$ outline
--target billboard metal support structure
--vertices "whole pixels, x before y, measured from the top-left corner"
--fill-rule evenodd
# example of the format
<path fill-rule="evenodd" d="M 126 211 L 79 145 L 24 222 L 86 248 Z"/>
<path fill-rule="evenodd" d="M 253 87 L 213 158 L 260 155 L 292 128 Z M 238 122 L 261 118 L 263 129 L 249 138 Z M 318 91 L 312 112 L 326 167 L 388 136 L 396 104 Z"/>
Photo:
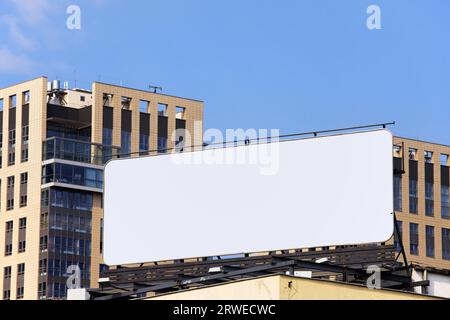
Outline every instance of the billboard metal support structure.
<path fill-rule="evenodd" d="M 399 242 L 401 250 L 400 253 L 401 254 L 403 258 L 406 271 L 409 277 L 411 277 L 411 272 L 409 264 L 407 258 L 403 243 L 403 238 L 399 228 L 398 221 L 396 217 L 396 213 L 394 211 L 394 218 L 395 232 L 397 235 Z"/>
<path fill-rule="evenodd" d="M 116 279 L 106 284 L 100 289 L 93 289 L 89 291 L 91 297 L 95 300 L 136 299 L 142 298 L 148 293 L 152 292 L 157 294 L 171 292 L 188 288 L 220 283 L 241 279 L 250 279 L 258 276 L 287 274 L 294 276 L 296 270 L 305 270 L 317 272 L 318 274 L 341 275 L 342 281 L 364 284 L 370 275 L 365 268 L 369 265 L 378 265 L 382 269 L 381 276 L 384 288 L 394 288 L 408 290 L 416 286 L 427 286 L 430 282 L 413 282 L 410 276 L 396 273 L 402 270 L 395 267 L 395 251 L 393 246 L 375 246 L 366 248 L 347 248 L 320 252 L 286 253 L 230 259 L 177 263 L 165 265 L 134 268 L 123 268 L 109 271 L 106 275 Z M 317 262 L 322 257 L 329 257 L 335 262 Z"/>

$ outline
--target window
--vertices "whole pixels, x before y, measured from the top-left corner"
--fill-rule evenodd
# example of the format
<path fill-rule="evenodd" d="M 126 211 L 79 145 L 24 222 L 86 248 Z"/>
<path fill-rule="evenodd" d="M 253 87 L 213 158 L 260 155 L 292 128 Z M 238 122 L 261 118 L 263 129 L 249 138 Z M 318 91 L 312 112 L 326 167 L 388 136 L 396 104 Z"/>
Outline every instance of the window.
<path fill-rule="evenodd" d="M 23 127 L 22 128 L 22 143 L 21 158 L 21 162 L 26 162 L 28 161 L 29 151 L 29 126 L 25 126 Z"/>
<path fill-rule="evenodd" d="M 19 264 L 18 264 L 17 268 L 18 272 L 17 270 L 19 276 L 22 275 L 26 274 L 25 273 L 25 264 L 23 263 Z"/>
<path fill-rule="evenodd" d="M 0 112 L 4 110 L 4 99 L 0 99 Z"/>
<path fill-rule="evenodd" d="M 8 160 L 8 165 L 10 166 L 15 164 L 15 156 L 16 138 L 16 130 L 14 129 L 10 130 L 9 131 L 9 138 Z"/>
<path fill-rule="evenodd" d="M 425 185 L 425 212 L 426 216 L 430 216 L 430 217 L 434 216 L 434 184 L 429 182 L 426 182 Z"/>
<path fill-rule="evenodd" d="M 28 174 L 26 171 L 24 174 L 23 172 L 20 176 L 20 179 L 21 185 L 29 183 L 28 182 Z"/>
<path fill-rule="evenodd" d="M 394 145 L 393 148 L 393 156 L 399 158 L 403 157 L 402 156 L 402 146 L 400 145 Z"/>
<path fill-rule="evenodd" d="M 26 218 L 23 218 L 19 219 L 19 229 L 22 230 L 26 229 L 27 225 L 27 220 Z"/>
<path fill-rule="evenodd" d="M 11 296 L 11 291 L 9 290 L 5 290 L 3 293 L 3 300 L 10 300 Z"/>
<path fill-rule="evenodd" d="M 103 128 L 102 137 L 102 143 L 104 146 L 102 150 L 103 152 L 103 163 L 105 163 L 111 159 L 112 159 L 112 153 L 113 137 L 113 129 L 109 128 Z"/>
<path fill-rule="evenodd" d="M 409 185 L 409 210 L 411 214 L 417 214 L 418 212 L 418 195 L 417 184 L 417 180 L 411 179 L 410 178 Z"/>
<path fill-rule="evenodd" d="M 43 259 L 39 261 L 39 271 L 40 275 L 45 275 L 47 272 L 47 259 Z"/>
<path fill-rule="evenodd" d="M 112 146 L 113 144 L 113 129 L 107 128 L 103 128 L 103 136 L 102 141 L 103 139 L 103 145 Z"/>
<path fill-rule="evenodd" d="M 39 299 L 45 299 L 47 294 L 46 289 L 47 287 L 45 282 L 43 283 L 39 283 L 38 288 L 38 293 Z"/>
<path fill-rule="evenodd" d="M 68 254 L 82 256 L 91 256 L 91 240 L 83 240 L 75 239 L 68 237 L 63 237 L 57 236 L 49 238 L 49 250 L 56 254 Z M 86 228 L 86 226 L 81 226 L 81 220 L 80 222 L 80 228 Z"/>
<path fill-rule="evenodd" d="M 20 190 L 20 207 L 24 207 L 27 206 L 27 189 L 28 177 L 28 173 L 22 173 L 20 176 L 20 185 L 21 183 Z"/>
<path fill-rule="evenodd" d="M 185 117 L 185 114 L 186 108 L 178 106 L 176 108 L 176 119 L 183 119 L 184 121 Z"/>
<path fill-rule="evenodd" d="M 11 199 L 7 199 L 7 211 L 10 211 L 14 209 L 14 200 L 13 198 Z"/>
<path fill-rule="evenodd" d="M 62 189 L 56 190 L 56 189 L 51 191 L 50 202 L 50 206 L 57 208 L 62 208 L 79 210 L 86 211 L 91 211 L 93 204 L 93 197 L 91 193 L 78 192 L 72 191 L 60 190 Z"/>
<path fill-rule="evenodd" d="M 158 137 L 158 152 L 161 153 L 167 153 L 167 138 L 163 137 Z"/>
<path fill-rule="evenodd" d="M 433 153 L 434 152 L 429 151 L 425 151 L 424 153 L 424 157 L 425 163 L 432 163 Z"/>
<path fill-rule="evenodd" d="M 4 133 L 0 132 L 0 168 L 2 167 L 2 163 L 3 159 L 2 155 L 3 153 L 3 134 Z"/>
<path fill-rule="evenodd" d="M 140 140 L 139 145 L 140 153 L 141 155 L 145 155 L 148 154 L 149 148 L 149 136 L 150 135 L 141 133 L 140 136 Z"/>
<path fill-rule="evenodd" d="M 410 223 L 410 254 L 413 255 L 418 255 L 419 238 L 418 231 L 418 224 L 412 223 Z"/>
<path fill-rule="evenodd" d="M 7 185 L 8 189 L 14 189 L 15 179 L 15 177 L 13 176 L 11 176 L 7 178 Z"/>
<path fill-rule="evenodd" d="M 56 298 L 64 298 L 66 294 L 66 285 L 63 283 L 53 283 L 53 288 L 52 293 L 53 291 L 53 297 Z"/>
<path fill-rule="evenodd" d="M 29 155 L 29 151 L 28 147 L 24 149 L 21 152 L 21 162 L 27 162 L 28 160 Z"/>
<path fill-rule="evenodd" d="M 6 233 L 12 233 L 13 231 L 13 221 L 10 221 L 6 222 Z"/>
<path fill-rule="evenodd" d="M 418 160 L 416 159 L 417 157 L 417 149 L 411 148 L 410 147 L 408 152 L 409 158 L 409 160 Z"/>
<path fill-rule="evenodd" d="M 106 107 L 112 107 L 112 103 L 113 95 L 111 94 L 104 93 L 103 96 L 103 105 Z"/>
<path fill-rule="evenodd" d="M 43 251 L 48 250 L 48 236 L 44 236 L 40 237 L 40 250 Z"/>
<path fill-rule="evenodd" d="M 81 102 L 85 102 L 86 100 L 85 96 L 80 96 L 80 100 Z"/>
<path fill-rule="evenodd" d="M 132 99 L 128 97 L 121 97 L 121 105 L 122 109 L 126 110 L 130 110 L 131 105 L 131 101 Z"/>
<path fill-rule="evenodd" d="M 443 219 L 450 219 L 449 200 L 449 187 L 444 185 L 442 185 L 441 188 L 441 214 Z"/>
<path fill-rule="evenodd" d="M 149 113 L 150 109 L 149 111 L 149 105 L 150 105 L 149 101 L 144 100 L 140 100 L 140 103 L 139 108 L 141 113 Z"/>
<path fill-rule="evenodd" d="M 82 167 L 65 164 L 55 163 L 57 164 L 50 164 L 43 166 L 43 170 L 42 183 L 46 184 L 54 182 L 61 183 L 83 186 L 99 189 L 103 189 L 103 170 L 97 169 Z"/>
<path fill-rule="evenodd" d="M 31 96 L 30 93 L 30 91 L 25 91 L 24 93 L 23 91 L 22 97 L 24 106 L 26 104 L 28 104 L 30 103 Z"/>
<path fill-rule="evenodd" d="M 166 104 L 158 103 L 158 115 L 161 116 L 167 116 L 168 105 Z"/>
<path fill-rule="evenodd" d="M 21 195 L 20 198 L 20 205 L 21 209 L 22 207 L 26 207 L 27 205 L 27 195 Z"/>
<path fill-rule="evenodd" d="M 450 260 L 450 229 L 442 228 L 442 258 L 445 260 Z"/>
<path fill-rule="evenodd" d="M 12 95 L 11 97 L 10 95 L 10 108 L 16 108 L 17 104 L 17 97 L 16 95 Z"/>
<path fill-rule="evenodd" d="M 17 297 L 15 298 L 19 299 L 23 299 L 24 297 L 24 287 L 18 287 L 17 290 Z"/>
<path fill-rule="evenodd" d="M 104 264 L 100 264 L 99 267 L 99 274 L 101 275 L 106 272 L 109 271 L 109 266 Z"/>
<path fill-rule="evenodd" d="M 48 228 L 48 221 L 49 223 L 48 213 L 46 212 L 47 213 L 43 213 L 41 214 L 40 223 L 41 229 L 45 229 Z"/>
<path fill-rule="evenodd" d="M 397 251 L 400 251 L 401 249 L 401 245 L 403 230 L 402 232 L 403 225 L 402 221 L 397 220 L 398 232 L 397 234 L 397 229 L 395 229 L 394 240 L 394 246 Z"/>
<path fill-rule="evenodd" d="M 440 157 L 440 164 L 443 166 L 448 166 L 449 164 L 449 155 L 447 154 L 441 154 Z"/>
<path fill-rule="evenodd" d="M 131 150 L 131 133 L 126 131 L 122 131 L 121 134 L 121 155 L 124 156 L 130 156 Z"/>
<path fill-rule="evenodd" d="M 49 206 L 49 202 L 50 194 L 49 190 L 45 190 L 41 192 L 41 206 L 43 207 L 47 207 Z"/>
<path fill-rule="evenodd" d="M 402 176 L 400 175 L 395 175 L 394 178 L 394 210 L 397 211 L 401 212 L 402 210 Z"/>
<path fill-rule="evenodd" d="M 13 210 L 14 208 L 14 193 L 15 181 L 15 177 L 13 176 L 11 176 L 7 178 L 7 210 Z"/>
<path fill-rule="evenodd" d="M 26 242 L 24 239 L 23 241 L 19 241 L 19 246 L 18 253 L 24 253 L 26 250 Z"/>
<path fill-rule="evenodd" d="M 13 249 L 12 244 L 6 244 L 5 247 L 5 256 L 11 256 L 12 254 Z"/>
<path fill-rule="evenodd" d="M 426 256 L 432 258 L 434 258 L 435 254 L 435 238 L 434 227 L 432 226 L 426 226 Z"/>
<path fill-rule="evenodd" d="M 4 267 L 4 279 L 8 279 L 11 278 L 12 271 L 12 267 L 10 266 L 6 266 L 8 267 Z"/>

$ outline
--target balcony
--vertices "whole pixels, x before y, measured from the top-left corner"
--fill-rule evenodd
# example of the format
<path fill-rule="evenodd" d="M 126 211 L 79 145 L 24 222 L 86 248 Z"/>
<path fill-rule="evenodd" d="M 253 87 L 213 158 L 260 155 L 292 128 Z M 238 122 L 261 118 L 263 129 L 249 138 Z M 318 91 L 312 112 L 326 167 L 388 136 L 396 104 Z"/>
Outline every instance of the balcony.
<path fill-rule="evenodd" d="M 62 125 L 72 128 L 81 129 L 91 126 L 92 120 L 92 107 L 88 106 L 83 108 L 75 108 L 48 103 L 47 106 L 47 121 L 52 123 L 56 123 Z"/>
<path fill-rule="evenodd" d="M 54 159 L 58 159 L 83 163 L 97 165 L 103 165 L 108 161 L 119 157 L 120 151 L 120 147 L 109 146 L 76 140 L 56 137 L 52 137 L 44 141 L 43 146 L 43 161 Z"/>
<path fill-rule="evenodd" d="M 51 163 L 43 166 L 42 171 L 42 183 L 43 187 L 54 186 L 66 187 L 95 192 L 103 192 L 103 170 L 80 166 L 58 163 Z"/>

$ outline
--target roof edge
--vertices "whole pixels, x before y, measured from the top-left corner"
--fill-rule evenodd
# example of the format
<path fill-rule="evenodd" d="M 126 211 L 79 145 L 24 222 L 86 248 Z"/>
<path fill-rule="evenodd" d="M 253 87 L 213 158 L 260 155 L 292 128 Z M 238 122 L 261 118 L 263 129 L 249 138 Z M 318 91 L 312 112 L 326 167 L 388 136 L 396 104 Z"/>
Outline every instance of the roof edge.
<path fill-rule="evenodd" d="M 96 81 L 95 81 L 91 84 L 97 84 L 115 87 L 120 88 L 142 92 L 147 93 L 169 97 L 192 101 L 196 102 L 205 103 L 203 102 L 205 101 L 196 99 L 183 97 L 174 95 L 165 94 L 161 93 L 157 93 L 151 92 L 141 89 L 134 88 L 125 86 L 115 85 L 117 84 L 112 84 Z"/>

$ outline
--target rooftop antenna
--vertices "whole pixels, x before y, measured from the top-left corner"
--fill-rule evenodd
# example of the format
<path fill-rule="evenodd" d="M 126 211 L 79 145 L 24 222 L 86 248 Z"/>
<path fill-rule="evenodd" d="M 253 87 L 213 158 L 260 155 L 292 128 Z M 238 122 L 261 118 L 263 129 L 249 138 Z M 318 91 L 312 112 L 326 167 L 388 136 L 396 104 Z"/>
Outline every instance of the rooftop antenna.
<path fill-rule="evenodd" d="M 153 92 L 153 93 L 157 93 L 157 91 L 158 91 L 162 92 L 163 88 L 159 86 L 157 86 L 149 85 L 149 89 L 154 91 Z"/>
<path fill-rule="evenodd" d="M 77 76 L 77 69 L 74 69 L 74 88 L 77 88 L 77 79 L 78 81 Z"/>

